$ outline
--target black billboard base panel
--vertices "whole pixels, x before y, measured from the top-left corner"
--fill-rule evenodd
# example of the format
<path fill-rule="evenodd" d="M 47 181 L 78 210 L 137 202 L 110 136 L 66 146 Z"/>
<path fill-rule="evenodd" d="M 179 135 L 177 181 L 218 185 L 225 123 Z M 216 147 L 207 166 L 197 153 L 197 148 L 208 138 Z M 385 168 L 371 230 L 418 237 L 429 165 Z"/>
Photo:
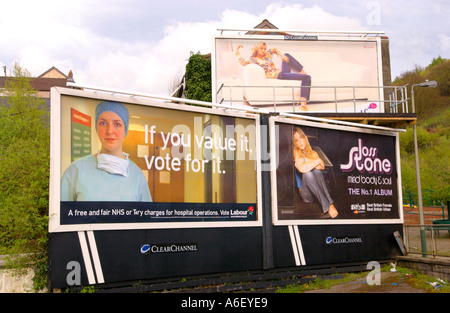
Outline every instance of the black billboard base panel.
<path fill-rule="evenodd" d="M 292 267 L 322 266 L 322 269 L 352 263 L 393 259 L 401 253 L 393 233 L 397 231 L 402 232 L 402 224 L 381 224 L 377 225 L 345 225 L 277 226 L 273 227 L 273 268 L 265 268 L 262 251 L 262 229 L 253 227 L 235 228 L 183 229 L 94 231 L 67 232 L 50 234 L 50 289 L 139 281 L 244 271 L 271 270 Z"/>
<path fill-rule="evenodd" d="M 131 281 L 224 272 L 251 270 L 262 268 L 262 240 L 261 227 L 243 227 L 241 228 L 214 228 L 131 230 L 97 231 L 87 231 L 56 233 L 50 234 L 50 289 L 92 285 L 125 281 Z"/>
<path fill-rule="evenodd" d="M 276 268 L 283 267 L 328 264 L 341 264 L 351 262 L 368 262 L 380 260 L 392 259 L 401 254 L 394 235 L 395 232 L 402 233 L 403 228 L 402 224 L 363 224 L 355 225 L 301 225 L 277 226 L 273 228 L 274 245 L 274 265 Z"/>

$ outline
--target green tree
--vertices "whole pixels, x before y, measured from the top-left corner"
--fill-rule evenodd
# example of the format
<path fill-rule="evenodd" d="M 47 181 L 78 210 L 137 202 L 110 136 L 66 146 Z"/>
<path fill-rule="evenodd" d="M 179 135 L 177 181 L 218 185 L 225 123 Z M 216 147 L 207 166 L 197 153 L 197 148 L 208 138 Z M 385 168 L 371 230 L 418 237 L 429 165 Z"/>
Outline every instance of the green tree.
<path fill-rule="evenodd" d="M 3 92 L 3 100 L 4 104 L 0 106 L 0 248 L 0 254 L 9 255 L 7 265 L 14 269 L 20 274 L 22 269 L 31 264 L 45 272 L 47 255 L 47 238 L 49 183 L 49 113 L 43 99 L 37 97 L 37 91 L 30 86 L 30 74 L 16 63 L 13 68 L 12 75 L 6 82 Z M 45 275 L 35 275 L 36 279 L 41 279 L 40 283 L 35 280 L 35 288 L 40 289 L 45 286 Z"/>
<path fill-rule="evenodd" d="M 408 153 L 414 153 L 414 137 L 413 130 L 410 126 L 410 128 L 407 128 L 405 133 L 400 133 L 400 139 L 399 137 L 401 148 L 403 149 Z M 428 133 L 426 129 L 420 126 L 416 126 L 417 132 L 417 138 L 418 148 L 420 149 L 424 148 L 429 144 L 431 139 L 431 135 Z"/>
<path fill-rule="evenodd" d="M 433 59 L 430 64 L 427 68 L 430 68 L 437 65 L 442 63 L 446 61 L 445 59 L 444 59 L 440 56 L 436 57 L 438 58 L 433 58 Z"/>
<path fill-rule="evenodd" d="M 421 176 L 421 184 L 424 202 L 426 205 L 426 198 L 432 196 L 434 200 L 440 200 L 445 204 L 450 198 L 450 187 L 448 183 L 450 179 L 450 104 L 450 60 L 439 57 L 433 59 L 429 66 L 422 68 L 416 66 L 414 70 L 403 73 L 394 83 L 401 86 L 408 84 L 410 86 L 427 80 L 434 80 L 438 83 L 437 88 L 425 88 L 415 87 L 415 101 L 417 116 L 417 134 Z M 414 194 L 414 200 L 417 201 L 417 193 L 415 165 L 413 133 L 412 128 L 408 128 L 406 133 L 400 133 L 402 180 L 403 189 Z"/>
<path fill-rule="evenodd" d="M 191 53 L 188 63 L 186 66 L 186 89 L 185 93 L 187 98 L 189 99 L 208 102 L 212 101 L 211 73 L 211 62 L 210 58 L 204 56 L 198 53 L 196 54 Z"/>

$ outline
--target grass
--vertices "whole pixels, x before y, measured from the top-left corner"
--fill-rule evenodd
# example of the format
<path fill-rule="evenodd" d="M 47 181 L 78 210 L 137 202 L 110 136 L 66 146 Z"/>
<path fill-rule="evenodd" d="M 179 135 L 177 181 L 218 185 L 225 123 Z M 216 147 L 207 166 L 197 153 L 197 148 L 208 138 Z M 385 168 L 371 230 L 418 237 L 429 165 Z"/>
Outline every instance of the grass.
<path fill-rule="evenodd" d="M 405 278 L 405 282 L 409 284 L 415 288 L 422 289 L 430 293 L 450 293 L 450 285 L 448 281 L 445 281 L 445 284 L 438 280 L 437 278 L 420 273 L 416 271 L 405 268 L 401 268 L 397 267 L 396 269 L 400 274 L 400 276 Z M 430 283 L 437 283 L 437 285 L 442 285 L 438 288 L 434 288 Z"/>
<path fill-rule="evenodd" d="M 429 293 L 450 293 L 450 286 L 446 280 L 444 284 L 434 277 L 428 276 L 410 269 L 398 267 L 396 269 L 399 281 L 406 283 L 415 288 L 424 290 Z M 367 276 L 369 272 L 361 272 L 357 273 L 346 273 L 342 279 L 324 279 L 318 278 L 306 284 L 294 284 L 278 288 L 276 292 L 279 293 L 303 293 L 308 291 L 324 289 L 327 290 L 334 286 L 358 280 Z M 382 272 L 386 272 L 391 270 L 391 266 L 386 266 L 381 269 Z M 438 288 L 433 287 L 431 283 L 435 283 L 441 286 Z"/>
<path fill-rule="evenodd" d="M 276 292 L 279 293 L 302 293 L 308 291 L 322 289 L 329 289 L 334 286 L 337 285 L 353 281 L 365 276 L 368 273 L 345 273 L 344 278 L 338 279 L 326 279 L 317 278 L 309 283 L 301 284 L 298 283 L 278 288 Z M 343 274 L 335 274 L 340 276 Z M 331 278 L 335 275 L 330 275 Z"/>

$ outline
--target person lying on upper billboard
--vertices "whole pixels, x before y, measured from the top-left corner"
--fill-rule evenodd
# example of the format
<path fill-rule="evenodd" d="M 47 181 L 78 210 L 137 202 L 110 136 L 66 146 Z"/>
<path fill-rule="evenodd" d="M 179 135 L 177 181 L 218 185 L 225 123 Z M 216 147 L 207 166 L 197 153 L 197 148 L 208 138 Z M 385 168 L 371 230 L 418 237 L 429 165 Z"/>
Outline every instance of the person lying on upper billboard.
<path fill-rule="evenodd" d="M 238 56 L 238 62 L 244 66 L 253 63 L 258 65 L 264 69 L 266 78 L 286 80 L 297 80 L 301 81 L 301 95 L 299 100 L 300 108 L 303 110 L 307 110 L 307 102 L 310 97 L 311 76 L 304 71 L 303 66 L 293 57 L 289 53 L 283 54 L 277 48 L 267 49 L 266 43 L 260 42 L 253 47 L 250 59 L 246 60 L 242 57 L 239 50 L 244 46 L 238 45 L 235 52 L 236 56 Z M 282 60 L 282 65 L 281 70 L 276 67 L 272 59 L 273 54 L 278 55 Z M 293 73 L 292 70 L 298 71 Z"/>
<path fill-rule="evenodd" d="M 325 168 L 323 160 L 321 160 L 317 152 L 312 149 L 308 139 L 304 132 L 298 127 L 294 127 L 293 134 L 293 150 L 295 173 L 296 183 L 303 201 L 307 203 L 311 203 L 317 199 L 320 203 L 322 207 L 323 213 L 328 213 L 333 218 L 337 217 L 338 212 L 334 205 L 323 176 L 322 171 Z"/>
<path fill-rule="evenodd" d="M 71 164 L 64 173 L 61 182 L 61 201 L 152 201 L 147 182 L 140 168 L 128 158 L 128 154 L 122 151 L 122 144 L 128 133 L 129 114 L 127 109 L 121 102 L 103 101 L 97 105 L 95 113 L 96 130 L 101 144 L 101 150 L 96 154 L 91 154 L 81 158 Z"/>

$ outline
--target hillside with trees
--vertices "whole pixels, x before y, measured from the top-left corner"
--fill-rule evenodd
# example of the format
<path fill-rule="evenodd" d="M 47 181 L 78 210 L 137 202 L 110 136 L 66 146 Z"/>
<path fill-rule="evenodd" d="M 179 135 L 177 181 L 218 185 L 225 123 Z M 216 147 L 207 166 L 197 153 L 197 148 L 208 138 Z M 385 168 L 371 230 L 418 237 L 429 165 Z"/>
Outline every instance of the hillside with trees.
<path fill-rule="evenodd" d="M 414 90 L 414 96 L 417 115 L 417 131 L 421 176 L 421 184 L 425 201 L 434 200 L 440 200 L 445 206 L 450 197 L 450 143 L 449 139 L 450 127 L 450 60 L 439 57 L 433 59 L 429 66 L 424 68 L 417 66 L 412 70 L 403 73 L 394 80 L 393 84 L 400 86 L 408 85 L 409 92 L 412 85 L 428 80 L 437 82 L 437 88 L 423 88 L 416 86 Z M 416 185 L 413 132 L 412 127 L 408 127 L 406 133 L 400 133 L 402 180 L 404 194 L 411 192 L 415 201 L 417 192 Z"/>

